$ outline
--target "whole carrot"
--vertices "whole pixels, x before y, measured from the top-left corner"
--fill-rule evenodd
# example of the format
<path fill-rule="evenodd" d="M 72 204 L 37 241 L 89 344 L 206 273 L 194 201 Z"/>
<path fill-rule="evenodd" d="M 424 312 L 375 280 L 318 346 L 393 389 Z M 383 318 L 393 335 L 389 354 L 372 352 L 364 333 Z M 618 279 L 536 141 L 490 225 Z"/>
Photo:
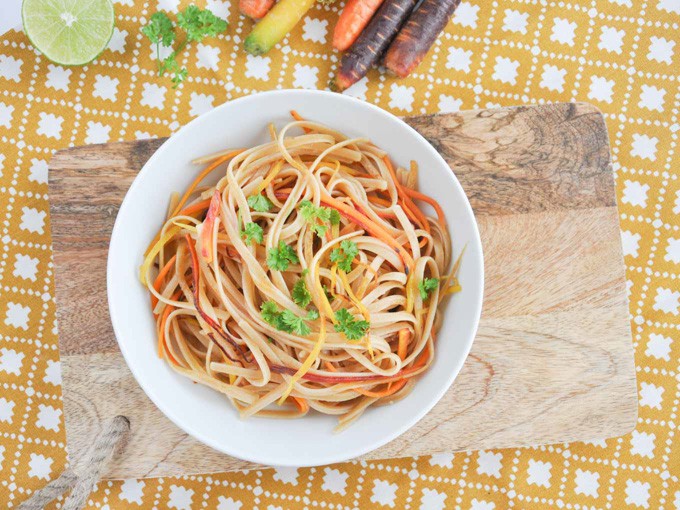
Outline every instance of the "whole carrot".
<path fill-rule="evenodd" d="M 264 17 L 260 22 L 256 24 L 252 31 L 245 40 L 244 47 L 247 52 L 253 55 L 261 55 L 266 53 L 274 46 L 283 39 L 286 35 L 300 20 L 313 5 L 316 0 L 280 0 Z"/>
<path fill-rule="evenodd" d="M 343 56 L 338 74 L 331 85 L 335 90 L 344 90 L 362 78 L 372 66 L 376 64 L 416 4 L 418 0 L 385 0 L 357 40 Z"/>
<path fill-rule="evenodd" d="M 385 57 L 384 62 L 388 70 L 400 77 L 404 77 L 410 74 L 421 62 L 447 23 L 461 0 L 425 0 L 413 11 L 408 20 L 390 46 Z"/>
<path fill-rule="evenodd" d="M 259 19 L 265 16 L 274 4 L 275 0 L 239 0 L 239 11 L 243 14 L 254 19 Z"/>
<path fill-rule="evenodd" d="M 383 2 L 383 0 L 348 0 L 342 12 L 339 17 L 334 30 L 333 39 L 333 47 L 340 51 L 345 51 L 353 44 Z"/>

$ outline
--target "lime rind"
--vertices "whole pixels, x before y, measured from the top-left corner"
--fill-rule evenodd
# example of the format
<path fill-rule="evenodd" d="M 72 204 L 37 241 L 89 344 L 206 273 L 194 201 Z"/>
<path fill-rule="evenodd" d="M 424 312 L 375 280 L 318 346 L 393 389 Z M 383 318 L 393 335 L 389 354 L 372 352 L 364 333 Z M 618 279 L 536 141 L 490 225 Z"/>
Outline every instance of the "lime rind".
<path fill-rule="evenodd" d="M 93 61 L 106 49 L 113 34 L 115 17 L 112 0 L 23 0 L 22 17 L 24 30 L 32 44 L 49 60 L 60 65 L 67 66 L 84 65 Z"/>

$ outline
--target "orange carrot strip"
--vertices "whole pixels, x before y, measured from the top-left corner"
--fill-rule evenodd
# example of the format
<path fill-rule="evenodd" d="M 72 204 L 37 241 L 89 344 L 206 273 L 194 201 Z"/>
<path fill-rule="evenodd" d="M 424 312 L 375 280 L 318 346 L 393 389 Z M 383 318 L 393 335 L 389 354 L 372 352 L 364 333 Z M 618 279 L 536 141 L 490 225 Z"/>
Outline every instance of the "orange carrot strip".
<path fill-rule="evenodd" d="M 298 114 L 297 111 L 293 110 L 291 110 L 290 113 L 293 118 L 297 121 L 304 121 L 305 119 Z M 312 130 L 309 128 L 303 128 L 303 129 L 305 133 L 310 133 Z"/>
<path fill-rule="evenodd" d="M 406 357 L 408 344 L 410 340 L 411 335 L 408 329 L 404 328 L 399 331 L 398 344 L 398 350 L 397 352 L 400 359 L 404 360 Z"/>
<path fill-rule="evenodd" d="M 445 228 L 446 226 L 446 219 L 443 210 L 437 201 L 430 197 L 410 188 L 404 187 L 404 192 L 411 197 L 415 199 L 421 200 L 431 205 L 435 209 L 440 225 Z"/>
<path fill-rule="evenodd" d="M 156 291 L 160 293 L 161 284 L 163 280 L 176 260 L 176 253 L 165 265 L 159 272 L 154 282 L 153 287 Z M 152 306 L 152 310 L 157 306 L 158 300 L 155 295 L 152 294 L 151 296 Z"/>
<path fill-rule="evenodd" d="M 175 308 L 171 305 L 166 305 L 161 318 L 159 331 L 158 338 L 158 356 L 162 359 L 164 350 L 167 353 L 169 358 L 174 364 L 179 365 L 176 359 L 175 359 L 167 348 L 165 342 L 165 324 L 169 315 Z M 176 300 L 182 292 L 181 289 L 171 296 L 171 300 Z"/>
<path fill-rule="evenodd" d="M 306 399 L 298 397 L 291 397 L 296 406 L 298 407 L 303 414 L 306 414 L 309 410 L 309 406 Z"/>
<path fill-rule="evenodd" d="M 180 211 L 177 215 L 181 216 L 186 215 L 190 215 L 196 212 L 202 211 L 209 207 L 211 199 L 208 199 L 201 201 L 191 205 Z"/>

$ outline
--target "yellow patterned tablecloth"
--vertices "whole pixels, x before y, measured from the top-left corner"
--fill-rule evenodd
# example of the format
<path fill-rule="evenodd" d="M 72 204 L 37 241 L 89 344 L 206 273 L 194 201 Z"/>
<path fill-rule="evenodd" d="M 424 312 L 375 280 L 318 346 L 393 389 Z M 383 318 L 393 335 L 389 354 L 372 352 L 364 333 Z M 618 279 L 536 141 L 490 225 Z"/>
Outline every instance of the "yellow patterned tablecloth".
<path fill-rule="evenodd" d="M 589 2 L 549 2 L 544 0 L 464 1 L 430 55 L 410 78 L 397 81 L 374 72 L 348 92 L 400 115 L 551 101 L 588 101 L 598 106 L 606 115 L 614 159 L 636 355 L 640 413 L 637 429 L 626 437 L 529 449 L 473 452 L 380 462 L 350 463 L 310 469 L 280 469 L 216 475 L 100 483 L 87 507 L 105 509 L 133 508 L 210 509 L 370 508 L 463 509 L 549 508 L 680 509 L 680 438 L 677 431 L 680 384 L 680 160 L 678 145 L 680 93 L 680 0 L 593 0 Z M 235 0 L 199 2 L 230 21 L 229 33 L 191 48 L 184 58 L 191 77 L 177 90 L 155 75 L 152 46 L 140 33 L 140 27 L 156 9 L 176 10 L 186 4 L 179 0 L 114 0 L 117 16 L 116 28 L 108 50 L 88 67 L 65 68 L 49 63 L 32 48 L 23 33 L 11 32 L 0 39 L 0 504 L 12 508 L 61 472 L 66 464 L 48 213 L 47 163 L 55 149 L 73 145 L 168 135 L 198 115 L 232 98 L 274 88 L 325 88 L 339 61 L 328 45 L 338 7 L 314 7 L 280 48 L 263 57 L 246 57 L 240 46 L 251 24 L 238 15 Z"/>

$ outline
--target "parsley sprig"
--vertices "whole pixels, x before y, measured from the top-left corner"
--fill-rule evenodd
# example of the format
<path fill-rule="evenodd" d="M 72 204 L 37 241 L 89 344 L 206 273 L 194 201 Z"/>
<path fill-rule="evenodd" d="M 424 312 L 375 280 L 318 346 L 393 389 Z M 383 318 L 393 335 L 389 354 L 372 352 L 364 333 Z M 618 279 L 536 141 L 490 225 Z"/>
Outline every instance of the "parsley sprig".
<path fill-rule="evenodd" d="M 253 222 L 246 224 L 243 230 L 241 230 L 241 236 L 245 238 L 246 243 L 251 243 L 254 241 L 259 244 L 263 243 L 263 230 L 261 226 L 256 223 Z"/>
<path fill-rule="evenodd" d="M 324 207 L 318 207 L 308 200 L 303 200 L 298 204 L 298 208 L 302 217 L 310 224 L 310 229 L 316 233 L 320 237 L 324 236 L 328 228 L 328 222 L 331 225 L 336 225 L 340 223 L 340 215 L 337 210 Z"/>
<path fill-rule="evenodd" d="M 300 306 L 304 308 L 312 301 L 312 297 L 307 287 L 304 279 L 300 278 L 293 287 L 291 295 L 294 302 Z"/>
<path fill-rule="evenodd" d="M 349 311 L 345 308 L 340 308 L 335 314 L 335 318 L 337 322 L 334 327 L 337 332 L 343 333 L 346 338 L 351 341 L 357 341 L 362 339 L 366 334 L 370 326 L 369 321 L 355 319 Z"/>
<path fill-rule="evenodd" d="M 166 72 L 172 73 L 173 88 L 177 87 L 188 75 L 188 71 L 177 62 L 177 55 L 185 48 L 188 43 L 195 41 L 199 42 L 208 37 L 213 37 L 227 30 L 228 23 L 215 15 L 208 9 L 201 9 L 194 5 L 190 5 L 183 11 L 177 14 L 177 25 L 185 34 L 185 39 L 165 58 L 161 60 L 160 51 L 160 46 L 171 48 L 177 37 L 175 25 L 166 12 L 160 11 L 153 14 L 148 24 L 142 28 L 142 32 L 156 47 L 156 51 L 159 76 L 163 76 Z"/>
<path fill-rule="evenodd" d="M 439 279 L 435 278 L 426 278 L 420 282 L 419 281 L 418 287 L 420 295 L 423 300 L 427 298 L 429 294 L 439 286 Z"/>
<path fill-rule="evenodd" d="M 351 271 L 352 262 L 359 252 L 357 245 L 353 241 L 347 240 L 341 241 L 340 248 L 333 249 L 330 256 L 331 262 L 337 262 L 339 268 L 347 273 Z"/>
<path fill-rule="evenodd" d="M 261 194 L 251 195 L 253 196 L 248 197 L 247 202 L 250 208 L 257 212 L 266 212 L 270 211 L 274 204 L 265 196 Z"/>
<path fill-rule="evenodd" d="M 275 302 L 270 300 L 261 304 L 261 315 L 264 321 L 271 325 L 278 330 L 293 334 L 297 334 L 303 336 L 308 336 L 312 331 L 306 321 L 319 319 L 319 312 L 315 310 L 310 310 L 305 318 L 299 317 L 289 310 L 280 310 Z"/>
<path fill-rule="evenodd" d="M 280 271 L 284 271 L 288 269 L 290 263 L 297 264 L 299 263 L 299 259 L 292 247 L 288 246 L 282 241 L 280 241 L 278 247 L 270 249 L 267 256 L 267 265 L 272 269 Z"/>

